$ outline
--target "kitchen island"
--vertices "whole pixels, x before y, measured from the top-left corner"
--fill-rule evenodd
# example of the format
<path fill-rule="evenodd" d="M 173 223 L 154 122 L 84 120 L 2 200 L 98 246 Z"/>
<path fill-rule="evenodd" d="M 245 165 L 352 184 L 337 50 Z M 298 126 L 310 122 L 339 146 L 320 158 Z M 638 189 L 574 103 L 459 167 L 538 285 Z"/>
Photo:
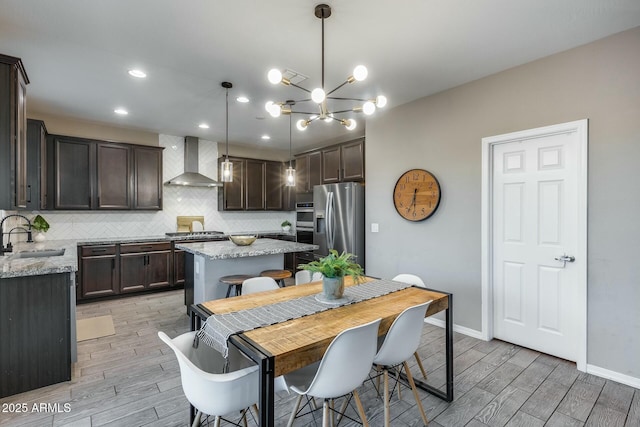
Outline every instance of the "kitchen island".
<path fill-rule="evenodd" d="M 271 269 L 283 269 L 285 253 L 312 251 L 318 249 L 317 245 L 262 238 L 247 246 L 237 246 L 230 241 L 206 242 L 177 244 L 175 248 L 184 250 L 187 254 L 187 259 L 185 265 L 186 280 L 185 285 L 185 302 L 187 306 L 225 297 L 227 288 L 219 283 L 220 278 L 227 275 L 242 274 L 259 276 L 261 271 Z"/>

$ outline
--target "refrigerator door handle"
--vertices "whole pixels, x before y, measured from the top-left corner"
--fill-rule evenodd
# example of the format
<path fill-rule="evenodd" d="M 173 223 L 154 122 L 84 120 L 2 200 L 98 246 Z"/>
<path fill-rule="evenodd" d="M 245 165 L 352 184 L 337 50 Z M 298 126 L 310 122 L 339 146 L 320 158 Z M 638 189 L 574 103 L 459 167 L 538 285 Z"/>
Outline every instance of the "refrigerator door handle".
<path fill-rule="evenodd" d="M 329 221 L 331 226 L 330 235 L 331 241 L 330 245 L 330 249 L 335 249 L 335 224 L 336 220 L 335 203 L 335 199 L 334 194 L 332 191 L 330 194 L 330 213 L 331 217 Z"/>
<path fill-rule="evenodd" d="M 326 216 L 325 225 L 325 231 L 327 246 L 327 250 L 333 249 L 334 241 L 334 232 L 333 228 L 334 222 L 333 199 L 333 192 L 328 192 L 327 197 L 325 209 L 325 218 Z"/>

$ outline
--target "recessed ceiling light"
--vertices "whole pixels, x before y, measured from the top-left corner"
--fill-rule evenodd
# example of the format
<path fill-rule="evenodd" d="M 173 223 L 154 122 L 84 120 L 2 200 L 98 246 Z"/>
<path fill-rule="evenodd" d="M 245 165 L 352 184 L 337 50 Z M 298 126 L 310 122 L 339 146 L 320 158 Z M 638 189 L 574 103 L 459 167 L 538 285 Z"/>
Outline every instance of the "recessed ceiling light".
<path fill-rule="evenodd" d="M 245 96 L 240 96 L 236 98 L 237 102 L 244 103 L 248 103 L 250 99 Z"/>
<path fill-rule="evenodd" d="M 128 115 L 128 111 L 122 108 L 118 108 L 114 110 L 114 113 L 121 115 Z"/>
<path fill-rule="evenodd" d="M 204 129 L 209 129 L 210 127 L 209 125 L 205 123 L 202 123 L 198 125 L 199 128 Z"/>
<path fill-rule="evenodd" d="M 132 69 L 128 71 L 128 74 L 134 77 L 139 78 L 146 78 L 147 74 L 143 71 L 138 69 Z"/>
<path fill-rule="evenodd" d="M 265 140 L 269 140 L 272 138 L 268 135 L 263 135 L 262 134 L 261 139 Z"/>

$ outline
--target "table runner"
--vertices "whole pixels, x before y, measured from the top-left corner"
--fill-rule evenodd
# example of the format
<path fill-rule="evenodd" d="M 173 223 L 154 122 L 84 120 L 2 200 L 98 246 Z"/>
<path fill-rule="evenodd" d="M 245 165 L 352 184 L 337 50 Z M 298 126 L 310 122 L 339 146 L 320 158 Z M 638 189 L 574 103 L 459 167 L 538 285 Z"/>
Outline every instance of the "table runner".
<path fill-rule="evenodd" d="M 409 284 L 388 280 L 375 280 L 346 288 L 344 294 L 349 300 L 339 304 L 325 304 L 316 300 L 316 295 L 311 295 L 268 305 L 229 313 L 210 315 L 198 332 L 196 338 L 222 353 L 225 359 L 228 355 L 228 338 L 232 335 L 302 317 L 346 305 L 352 304 L 392 293 L 413 286 Z"/>

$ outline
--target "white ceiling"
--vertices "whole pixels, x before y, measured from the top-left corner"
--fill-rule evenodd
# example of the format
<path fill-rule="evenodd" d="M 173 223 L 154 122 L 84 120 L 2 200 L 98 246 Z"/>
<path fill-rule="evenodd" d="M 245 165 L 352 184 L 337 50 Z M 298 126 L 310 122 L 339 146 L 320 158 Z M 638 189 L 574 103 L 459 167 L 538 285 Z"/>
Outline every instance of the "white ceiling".
<path fill-rule="evenodd" d="M 311 89 L 319 85 L 321 76 L 321 21 L 313 15 L 317 1 L 295 0 L 104 0 L 0 0 L 0 53 L 22 58 L 31 82 L 28 88 L 28 110 L 178 136 L 192 135 L 215 141 L 225 141 L 225 101 L 221 81 L 231 81 L 229 143 L 269 145 L 281 149 L 288 149 L 288 117 L 272 118 L 263 110 L 266 100 L 302 99 L 304 93 L 294 88 L 270 85 L 265 75 L 272 67 L 289 68 L 310 77 L 302 85 Z M 640 25 L 640 0 L 409 0 L 397 1 L 333 0 L 333 15 L 325 21 L 326 87 L 338 86 L 361 62 L 369 68 L 369 79 L 342 89 L 334 95 L 367 98 L 383 93 L 389 100 L 389 108 Z M 338 124 L 313 123 L 305 132 L 293 132 L 294 152 L 329 141 L 340 141 L 364 134 L 364 115 L 358 114 L 359 127 L 351 133 Z M 142 68 L 149 74 L 146 80 L 136 80 L 126 74 L 130 68 Z M 113 109 L 123 106 L 131 112 L 127 117 L 115 116 Z M 249 96 L 251 104 L 239 104 L 234 101 L 239 94 Z M 212 127 L 203 131 L 196 126 L 205 121 Z M 268 143 L 260 139 L 262 133 L 273 136 Z"/>

